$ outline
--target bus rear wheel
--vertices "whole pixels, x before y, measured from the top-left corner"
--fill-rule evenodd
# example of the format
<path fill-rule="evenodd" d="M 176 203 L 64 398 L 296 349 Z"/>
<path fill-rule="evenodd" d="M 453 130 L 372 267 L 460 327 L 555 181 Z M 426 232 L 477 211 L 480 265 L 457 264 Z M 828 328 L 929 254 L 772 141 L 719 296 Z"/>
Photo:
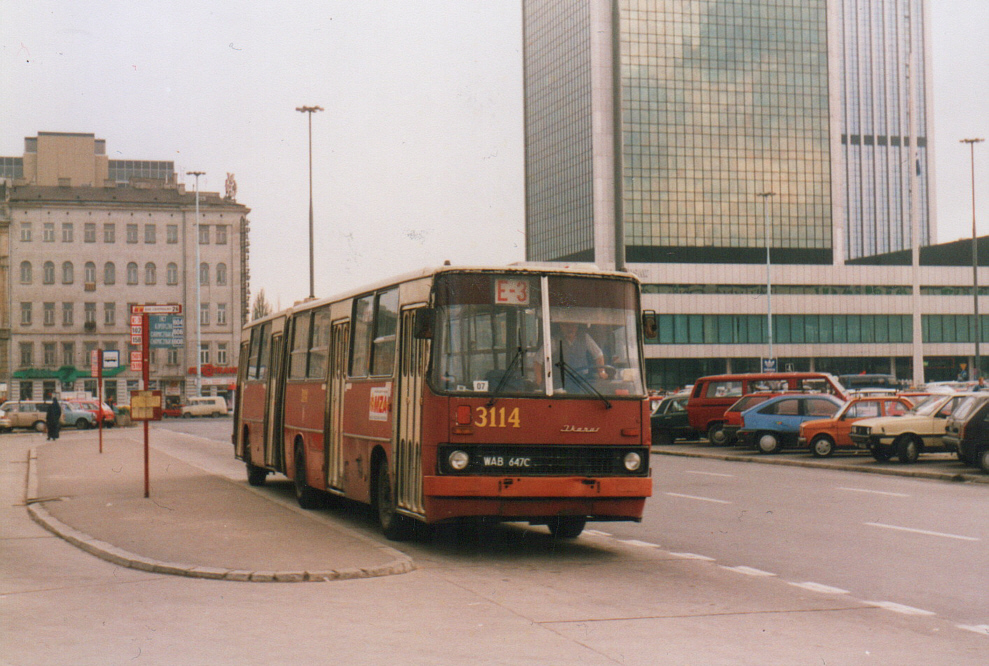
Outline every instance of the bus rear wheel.
<path fill-rule="evenodd" d="M 559 539 L 570 539 L 577 538 L 582 532 L 586 525 L 586 518 L 581 516 L 557 516 L 549 521 L 548 526 L 553 537 Z"/>
<path fill-rule="evenodd" d="M 319 498 L 316 490 L 307 484 L 306 475 L 306 464 L 304 450 L 302 443 L 298 442 L 295 448 L 294 475 L 294 482 L 295 494 L 297 501 L 301 508 L 308 510 L 318 508 L 319 502 Z"/>
<path fill-rule="evenodd" d="M 414 526 L 411 519 L 398 513 L 395 499 L 392 490 L 388 462 L 386 458 L 382 456 L 377 467 L 377 473 L 375 477 L 374 502 L 378 520 L 384 534 L 389 540 L 400 541 L 409 539 L 413 535 Z"/>

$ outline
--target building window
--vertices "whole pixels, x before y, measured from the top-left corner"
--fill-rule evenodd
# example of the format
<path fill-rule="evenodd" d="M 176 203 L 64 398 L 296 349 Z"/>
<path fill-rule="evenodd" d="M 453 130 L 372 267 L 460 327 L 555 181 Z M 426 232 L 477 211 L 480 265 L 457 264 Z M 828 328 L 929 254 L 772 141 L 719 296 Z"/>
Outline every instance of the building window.
<path fill-rule="evenodd" d="M 21 284 L 32 284 L 32 265 L 29 261 L 25 261 L 20 264 L 20 280 Z"/>
<path fill-rule="evenodd" d="M 221 245 L 227 244 L 227 234 L 228 227 L 225 225 L 217 225 L 215 233 L 216 244 Z"/>
<path fill-rule="evenodd" d="M 107 285 L 115 285 L 115 264 L 112 262 L 107 262 L 104 267 L 104 283 Z"/>
<path fill-rule="evenodd" d="M 115 303 L 104 303 L 104 324 L 107 326 L 114 326 L 116 317 L 115 316 Z"/>
<path fill-rule="evenodd" d="M 63 302 L 63 326 L 69 326 L 73 325 L 74 321 L 74 310 L 72 302 Z"/>
<path fill-rule="evenodd" d="M 74 347 L 74 342 L 64 342 L 62 345 L 62 365 L 74 366 L 75 362 Z"/>
<path fill-rule="evenodd" d="M 43 242 L 55 242 L 55 224 L 51 222 L 43 223 Z"/>
<path fill-rule="evenodd" d="M 152 285 L 156 284 L 156 266 L 153 262 L 148 262 L 145 267 L 145 285 Z"/>
<path fill-rule="evenodd" d="M 199 270 L 199 279 L 200 285 L 205 286 L 209 285 L 209 267 L 208 263 L 201 263 Z"/>
<path fill-rule="evenodd" d="M 155 224 L 150 223 L 145 225 L 145 244 L 156 244 L 156 237 L 157 237 Z"/>
<path fill-rule="evenodd" d="M 166 242 L 169 244 L 177 244 L 179 239 L 178 236 L 178 224 L 167 224 L 166 227 Z"/>
<path fill-rule="evenodd" d="M 32 222 L 21 222 L 20 237 L 21 242 L 32 242 Z"/>
<path fill-rule="evenodd" d="M 46 261 L 43 266 L 43 284 L 55 284 L 55 267 L 54 262 L 50 261 Z"/>
<path fill-rule="evenodd" d="M 73 223 L 66 222 L 62 224 L 62 242 L 68 243 L 72 243 L 74 239 Z"/>
<path fill-rule="evenodd" d="M 200 325 L 209 325 L 209 303 L 200 303 Z"/>
<path fill-rule="evenodd" d="M 226 304 L 222 303 L 218 304 L 217 303 L 216 322 L 219 325 L 226 325 L 227 321 L 227 309 Z"/>
<path fill-rule="evenodd" d="M 93 222 L 88 222 L 84 224 L 84 242 L 89 243 L 96 243 L 96 224 Z"/>
<path fill-rule="evenodd" d="M 138 243 L 138 225 L 136 224 L 130 223 L 126 225 L 126 242 L 129 244 L 134 244 Z"/>
<path fill-rule="evenodd" d="M 84 281 L 87 283 L 91 283 L 95 284 L 96 280 L 96 267 L 94 262 L 86 262 L 84 269 Z"/>
<path fill-rule="evenodd" d="M 20 367 L 29 367 L 33 366 L 33 342 L 19 342 L 20 360 Z"/>
<path fill-rule="evenodd" d="M 210 243 L 210 229 L 208 225 L 199 225 L 198 238 L 199 244 L 204 245 Z"/>
<path fill-rule="evenodd" d="M 138 267 L 135 262 L 131 262 L 127 264 L 127 285 L 138 285 Z"/>
<path fill-rule="evenodd" d="M 168 348 L 166 356 L 166 364 L 172 366 L 179 365 L 179 350 L 175 348 Z"/>
<path fill-rule="evenodd" d="M 169 285 L 174 285 L 178 284 L 178 269 L 177 264 L 173 263 L 168 263 L 166 269 L 166 283 Z"/>
<path fill-rule="evenodd" d="M 201 343 L 200 348 L 200 352 L 199 357 L 201 365 L 209 364 L 210 360 L 209 343 Z"/>
<path fill-rule="evenodd" d="M 219 286 L 225 286 L 227 283 L 227 268 L 225 263 L 219 263 L 216 268 L 216 284 Z"/>
<path fill-rule="evenodd" d="M 104 242 L 111 244 L 115 243 L 115 223 L 104 223 Z"/>
<path fill-rule="evenodd" d="M 43 322 L 44 326 L 55 326 L 55 302 L 45 302 L 43 305 Z"/>
<path fill-rule="evenodd" d="M 56 343 L 47 343 L 43 343 L 43 356 L 44 360 L 43 362 L 45 366 L 53 366 L 57 365 L 57 347 Z"/>
<path fill-rule="evenodd" d="M 227 343 L 218 343 L 217 356 L 217 365 L 224 366 L 228 365 Z"/>
<path fill-rule="evenodd" d="M 92 302 L 85 302 L 84 305 L 84 316 L 85 324 L 95 325 L 96 321 L 96 303 Z"/>
<path fill-rule="evenodd" d="M 65 261 L 62 266 L 62 284 L 72 284 L 74 281 L 74 268 L 72 262 Z"/>
<path fill-rule="evenodd" d="M 22 302 L 20 305 L 20 311 L 21 313 L 20 322 L 22 326 L 30 326 L 32 322 L 32 302 Z"/>

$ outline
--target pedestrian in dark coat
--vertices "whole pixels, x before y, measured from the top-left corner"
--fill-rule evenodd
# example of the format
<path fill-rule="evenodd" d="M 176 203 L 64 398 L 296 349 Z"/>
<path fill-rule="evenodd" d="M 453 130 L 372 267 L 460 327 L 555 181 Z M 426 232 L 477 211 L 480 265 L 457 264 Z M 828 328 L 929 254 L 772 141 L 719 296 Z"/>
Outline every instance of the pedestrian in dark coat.
<path fill-rule="evenodd" d="M 51 403 L 47 406 L 46 416 L 47 440 L 53 441 L 58 440 L 62 410 L 57 398 L 53 395 Z"/>

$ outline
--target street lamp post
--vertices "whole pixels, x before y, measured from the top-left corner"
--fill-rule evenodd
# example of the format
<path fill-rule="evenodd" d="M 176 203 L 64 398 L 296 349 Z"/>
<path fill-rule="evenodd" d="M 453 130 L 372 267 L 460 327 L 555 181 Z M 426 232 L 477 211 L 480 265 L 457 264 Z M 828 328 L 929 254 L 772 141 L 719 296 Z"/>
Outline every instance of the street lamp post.
<path fill-rule="evenodd" d="M 312 172 L 312 134 L 311 129 L 312 113 L 325 110 L 321 107 L 317 106 L 303 106 L 296 108 L 296 111 L 308 114 L 309 157 L 309 252 L 310 282 L 309 299 L 314 298 L 314 260 L 313 199 Z"/>
<path fill-rule="evenodd" d="M 771 245 L 771 239 L 768 210 L 771 197 L 775 196 L 775 192 L 767 191 L 756 195 L 763 199 L 764 203 L 764 220 L 766 249 L 767 309 L 768 356 L 769 359 L 775 359 L 773 345 L 772 302 L 771 263 L 770 251 Z"/>
<path fill-rule="evenodd" d="M 196 321 L 196 338 L 195 357 L 196 361 L 195 392 L 196 397 L 201 395 L 201 366 L 202 362 L 201 355 L 201 328 L 202 324 L 201 301 L 201 285 L 200 246 L 199 177 L 206 172 L 200 171 L 191 171 L 186 173 L 195 177 L 195 232 L 194 236 L 195 250 L 195 263 L 196 309 L 194 316 Z"/>
<path fill-rule="evenodd" d="M 974 144 L 984 142 L 983 138 L 960 139 L 960 143 L 967 143 L 970 148 L 972 203 L 972 253 L 975 335 L 975 354 L 971 372 L 969 377 L 970 381 L 978 381 L 981 376 L 980 356 L 981 326 L 979 307 L 978 255 L 978 246 L 976 222 L 975 194 L 974 157 Z"/>

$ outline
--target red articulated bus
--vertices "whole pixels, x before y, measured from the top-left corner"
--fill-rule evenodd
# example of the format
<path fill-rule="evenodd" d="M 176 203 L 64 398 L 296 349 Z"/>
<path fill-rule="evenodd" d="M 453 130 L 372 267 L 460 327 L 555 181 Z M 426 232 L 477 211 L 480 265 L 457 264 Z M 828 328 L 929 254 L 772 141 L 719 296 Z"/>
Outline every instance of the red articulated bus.
<path fill-rule="evenodd" d="M 299 505 L 312 509 L 324 491 L 373 505 L 387 538 L 410 538 L 417 523 L 432 524 L 469 517 L 547 525 L 556 537 L 576 538 L 588 521 L 640 521 L 646 498 L 651 495 L 649 406 L 643 378 L 639 285 L 634 276 L 588 268 L 552 268 L 524 264 L 499 269 L 446 267 L 426 270 L 338 298 L 311 300 L 246 325 L 243 332 L 232 434 L 236 457 L 246 463 L 249 483 L 262 485 L 268 473 L 281 472 L 293 480 Z"/>

